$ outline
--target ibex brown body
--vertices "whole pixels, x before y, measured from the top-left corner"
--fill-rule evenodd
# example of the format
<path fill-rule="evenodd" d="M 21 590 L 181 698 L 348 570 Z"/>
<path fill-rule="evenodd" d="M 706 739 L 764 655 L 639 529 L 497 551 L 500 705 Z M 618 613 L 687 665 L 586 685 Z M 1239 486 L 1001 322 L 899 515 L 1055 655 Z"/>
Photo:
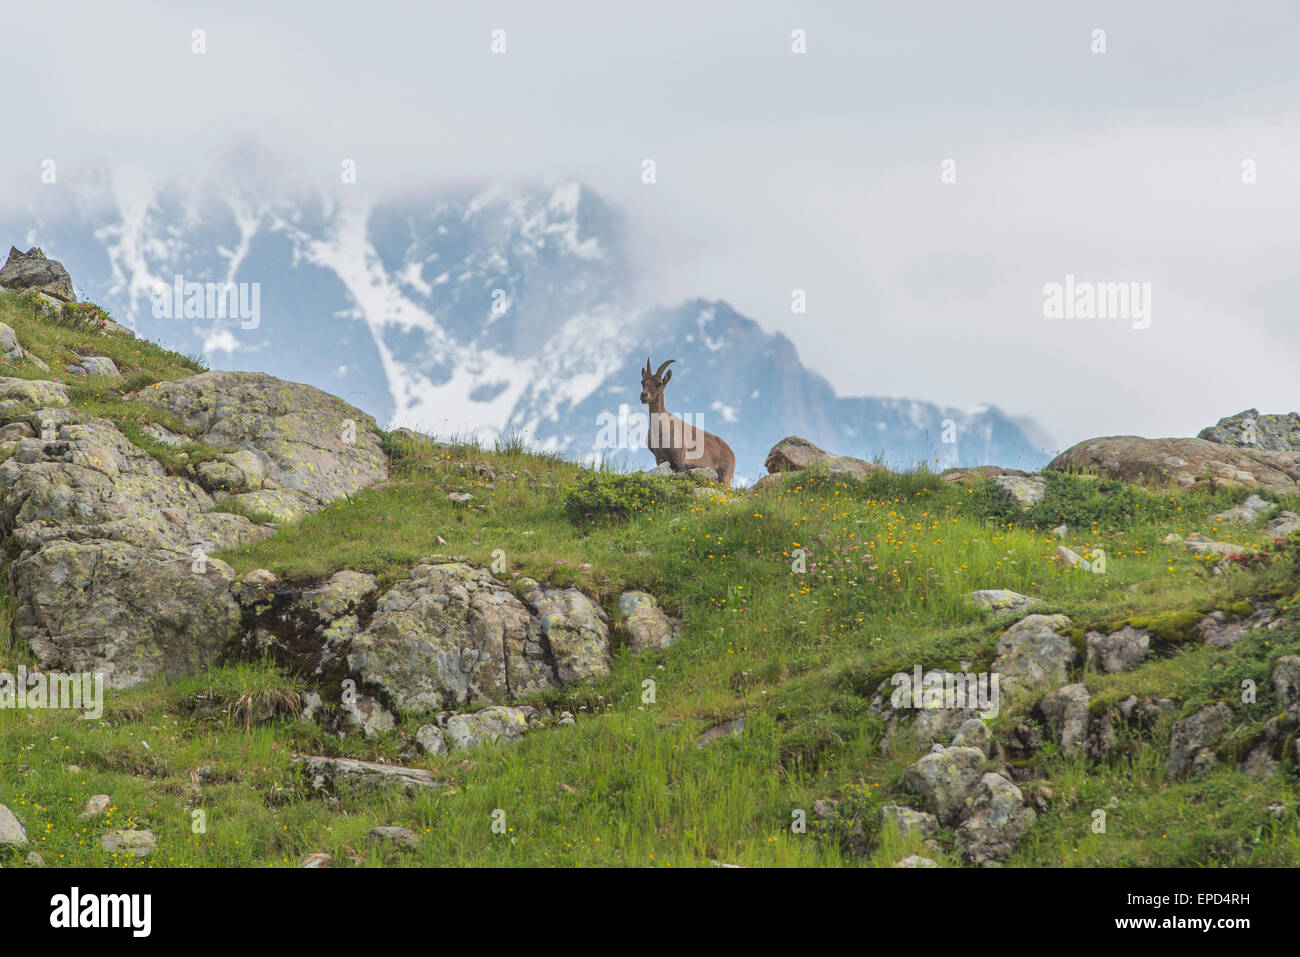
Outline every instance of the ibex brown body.
<path fill-rule="evenodd" d="M 667 360 L 653 373 L 648 359 L 642 374 L 642 389 L 640 400 L 649 406 L 650 422 L 647 438 L 647 446 L 654 456 L 657 464 L 668 463 L 674 472 L 683 472 L 695 468 L 707 467 L 715 470 L 720 484 L 730 486 L 735 470 L 735 455 L 726 442 L 711 433 L 685 422 L 680 418 L 666 412 L 663 393 L 672 373 L 663 374 L 666 367 L 676 360 Z"/>

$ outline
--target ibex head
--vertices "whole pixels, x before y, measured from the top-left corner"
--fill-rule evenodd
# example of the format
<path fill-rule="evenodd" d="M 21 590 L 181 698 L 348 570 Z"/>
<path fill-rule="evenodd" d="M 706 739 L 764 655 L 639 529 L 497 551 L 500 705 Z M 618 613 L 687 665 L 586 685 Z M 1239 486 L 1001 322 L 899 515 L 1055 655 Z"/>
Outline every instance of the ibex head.
<path fill-rule="evenodd" d="M 670 370 L 665 376 L 664 371 L 674 360 L 668 360 L 661 365 L 656 372 L 651 372 L 650 360 L 648 359 L 642 374 L 642 391 L 640 397 L 641 403 L 650 404 L 662 396 L 663 391 L 672 375 Z"/>

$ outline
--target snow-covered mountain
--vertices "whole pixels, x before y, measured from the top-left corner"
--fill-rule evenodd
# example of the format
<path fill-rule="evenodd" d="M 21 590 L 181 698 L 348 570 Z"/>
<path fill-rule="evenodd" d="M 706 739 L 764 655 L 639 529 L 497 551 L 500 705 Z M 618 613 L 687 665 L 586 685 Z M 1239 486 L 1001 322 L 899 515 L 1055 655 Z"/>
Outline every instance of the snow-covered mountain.
<path fill-rule="evenodd" d="M 603 420 L 638 413 L 639 371 L 646 361 L 677 360 L 666 398 L 671 412 L 688 413 L 732 444 L 742 480 L 759 476 L 767 449 L 785 435 L 798 434 L 832 451 L 893 464 L 1041 466 L 1053 449 L 1037 425 L 989 406 L 963 411 L 916 400 L 837 396 L 826 380 L 803 366 L 792 343 L 718 301 L 693 300 L 672 308 L 643 308 L 631 298 L 635 272 L 624 251 L 622 218 L 591 190 L 574 181 L 538 188 L 457 189 L 381 202 L 319 194 L 270 199 L 230 180 L 196 189 L 126 187 L 106 170 L 20 214 L 0 212 L 3 235 L 18 246 L 38 245 L 67 266 L 79 292 L 143 335 L 183 352 L 203 355 L 213 367 L 259 370 L 333 391 L 388 424 L 404 425 L 444 436 L 522 431 L 531 443 L 584 459 L 600 457 L 631 468 L 653 464 L 645 450 L 597 447 Z M 193 308 L 157 308 L 159 289 L 186 288 L 178 283 L 256 284 L 258 315 L 226 318 L 208 301 Z M 632 418 L 629 444 L 639 443 L 641 432 Z"/>

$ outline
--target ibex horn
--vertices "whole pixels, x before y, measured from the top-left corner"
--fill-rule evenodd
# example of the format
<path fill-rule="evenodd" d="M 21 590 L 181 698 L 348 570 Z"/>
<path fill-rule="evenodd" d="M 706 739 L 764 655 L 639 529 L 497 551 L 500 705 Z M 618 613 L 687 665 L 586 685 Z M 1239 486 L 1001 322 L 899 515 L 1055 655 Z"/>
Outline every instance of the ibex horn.
<path fill-rule="evenodd" d="M 662 376 L 663 373 L 667 366 L 676 361 L 674 360 L 668 360 L 661 365 L 655 374 L 656 377 Z"/>

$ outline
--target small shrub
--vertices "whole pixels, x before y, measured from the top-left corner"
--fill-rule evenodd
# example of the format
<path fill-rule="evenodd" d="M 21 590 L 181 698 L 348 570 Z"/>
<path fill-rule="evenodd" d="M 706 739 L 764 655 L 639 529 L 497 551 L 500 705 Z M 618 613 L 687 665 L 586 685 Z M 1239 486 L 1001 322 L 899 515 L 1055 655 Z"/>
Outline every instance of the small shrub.
<path fill-rule="evenodd" d="M 638 473 L 624 474 L 594 473 L 566 492 L 564 506 L 567 517 L 576 524 L 624 520 L 637 513 L 646 513 L 670 503 L 683 502 L 688 498 L 688 492 L 673 480 L 651 477 Z"/>

